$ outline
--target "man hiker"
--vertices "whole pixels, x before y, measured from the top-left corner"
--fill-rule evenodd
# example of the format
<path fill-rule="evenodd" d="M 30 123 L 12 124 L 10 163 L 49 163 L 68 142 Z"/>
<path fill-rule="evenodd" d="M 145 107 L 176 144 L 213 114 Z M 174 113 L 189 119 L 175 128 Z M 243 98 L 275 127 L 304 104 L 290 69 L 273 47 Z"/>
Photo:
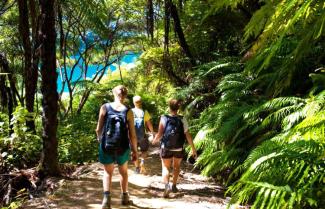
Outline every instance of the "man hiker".
<path fill-rule="evenodd" d="M 142 102 L 141 97 L 137 95 L 133 97 L 133 100 L 134 108 L 132 109 L 134 117 L 134 123 L 137 139 L 138 149 L 138 153 L 140 153 L 135 162 L 134 160 L 135 168 L 135 172 L 144 174 L 146 173 L 144 163 L 144 161 L 147 156 L 147 152 L 149 148 L 149 143 L 148 136 L 146 132 L 146 127 L 153 135 L 153 127 L 151 121 L 151 117 L 148 111 L 142 109 Z M 141 162 L 139 160 L 140 158 Z"/>

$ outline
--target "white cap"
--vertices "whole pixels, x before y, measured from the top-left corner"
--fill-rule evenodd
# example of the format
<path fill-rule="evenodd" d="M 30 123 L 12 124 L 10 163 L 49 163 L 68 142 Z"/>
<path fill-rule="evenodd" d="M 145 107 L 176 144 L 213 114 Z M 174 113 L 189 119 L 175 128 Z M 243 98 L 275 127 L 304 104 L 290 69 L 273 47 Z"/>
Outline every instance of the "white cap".
<path fill-rule="evenodd" d="M 136 102 L 141 101 L 141 97 L 137 95 L 138 96 L 134 96 L 133 98 L 133 102 Z"/>

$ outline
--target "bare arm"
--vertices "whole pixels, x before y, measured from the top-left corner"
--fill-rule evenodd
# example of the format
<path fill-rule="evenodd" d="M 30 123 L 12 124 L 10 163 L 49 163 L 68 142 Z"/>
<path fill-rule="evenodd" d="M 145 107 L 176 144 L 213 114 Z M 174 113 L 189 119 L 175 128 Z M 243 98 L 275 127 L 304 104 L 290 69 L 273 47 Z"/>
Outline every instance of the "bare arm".
<path fill-rule="evenodd" d="M 152 144 L 154 144 L 158 143 L 161 139 L 163 135 L 164 131 L 164 127 L 161 121 L 161 119 L 159 124 L 158 131 L 158 132 L 155 136 L 152 142 Z"/>
<path fill-rule="evenodd" d="M 193 141 L 192 137 L 188 130 L 185 132 L 185 134 L 187 141 L 191 147 L 192 151 L 192 155 L 196 160 L 197 156 L 197 152 L 195 147 Z"/>
<path fill-rule="evenodd" d="M 102 132 L 102 130 L 104 123 L 105 116 L 106 112 L 106 109 L 105 105 L 102 105 L 100 109 L 98 121 L 96 131 L 97 138 L 98 142 L 100 141 L 100 137 Z"/>
<path fill-rule="evenodd" d="M 151 124 L 151 120 L 147 120 L 149 121 L 146 121 L 146 125 L 151 133 L 153 133 L 154 132 L 152 122 Z"/>
<path fill-rule="evenodd" d="M 134 118 L 133 113 L 132 111 L 128 111 L 127 115 L 128 123 L 129 137 L 132 151 L 135 152 L 137 151 L 137 142 L 136 133 L 134 125 Z"/>
<path fill-rule="evenodd" d="M 150 116 L 149 112 L 145 111 L 144 114 L 144 116 L 145 124 L 149 131 L 152 133 L 154 132 L 153 126 L 151 120 L 151 114 Z"/>

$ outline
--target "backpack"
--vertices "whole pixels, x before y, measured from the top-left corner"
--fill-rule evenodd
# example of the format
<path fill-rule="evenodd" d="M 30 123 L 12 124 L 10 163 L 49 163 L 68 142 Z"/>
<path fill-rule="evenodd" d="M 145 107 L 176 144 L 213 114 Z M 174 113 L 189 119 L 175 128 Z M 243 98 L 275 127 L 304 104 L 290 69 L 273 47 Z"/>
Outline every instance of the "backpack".
<path fill-rule="evenodd" d="M 105 104 L 106 109 L 106 113 L 104 122 L 104 127 L 102 135 L 101 147 L 104 152 L 107 153 L 118 152 L 122 152 L 129 148 L 128 130 L 127 125 L 127 113 L 129 109 L 127 108 L 126 110 L 122 111 L 117 111 L 113 109 L 109 103 Z"/>
<path fill-rule="evenodd" d="M 185 140 L 184 128 L 183 126 L 182 117 L 178 116 L 173 116 L 165 115 L 165 116 L 167 120 L 165 126 L 164 132 L 162 140 L 162 145 L 163 143 L 164 148 L 171 149 L 175 149 L 182 148 L 184 144 Z"/>
<path fill-rule="evenodd" d="M 134 123 L 137 139 L 140 140 L 144 139 L 145 135 L 145 130 L 144 119 L 144 115 L 145 113 L 142 109 L 140 113 L 136 114 L 136 112 L 133 107 L 133 109 L 132 110 L 134 114 Z"/>

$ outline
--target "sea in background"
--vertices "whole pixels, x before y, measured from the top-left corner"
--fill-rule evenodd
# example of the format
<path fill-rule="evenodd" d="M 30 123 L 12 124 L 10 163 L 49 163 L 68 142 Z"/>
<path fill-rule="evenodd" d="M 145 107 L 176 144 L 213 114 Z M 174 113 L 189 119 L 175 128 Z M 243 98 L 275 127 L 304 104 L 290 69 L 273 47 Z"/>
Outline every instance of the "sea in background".
<path fill-rule="evenodd" d="M 108 70 L 112 71 L 112 72 L 116 70 L 118 65 L 118 64 L 125 69 L 129 69 L 135 66 L 135 62 L 136 62 L 140 55 L 140 53 L 137 53 L 129 52 L 124 55 L 120 61 L 120 63 L 116 63 L 109 66 L 105 69 L 105 74 L 107 74 Z M 101 68 L 101 67 L 100 63 L 99 65 L 89 65 L 87 71 L 86 78 L 92 78 L 95 74 L 97 69 Z M 80 76 L 84 79 L 84 76 L 81 76 L 81 75 L 82 71 L 79 66 L 81 66 L 82 66 L 82 62 L 80 61 L 79 65 L 75 69 L 72 78 L 72 82 L 75 82 Z M 62 76 L 64 76 L 60 74 L 59 69 L 58 70 L 57 89 L 59 93 L 62 89 Z M 64 92 L 68 92 L 68 89 L 66 83 L 64 87 Z M 68 73 L 69 73 L 71 69 L 69 68 L 67 69 Z M 74 59 L 78 60 L 78 57 L 74 57 Z"/>

